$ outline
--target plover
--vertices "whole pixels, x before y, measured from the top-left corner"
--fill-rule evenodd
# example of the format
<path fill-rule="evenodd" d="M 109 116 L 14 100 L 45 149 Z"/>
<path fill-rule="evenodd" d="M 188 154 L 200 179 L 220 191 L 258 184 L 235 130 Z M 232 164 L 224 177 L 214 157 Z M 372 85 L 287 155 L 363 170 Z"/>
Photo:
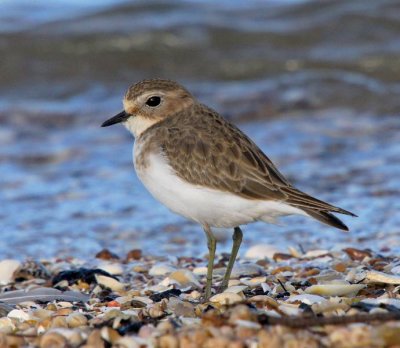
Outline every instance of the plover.
<path fill-rule="evenodd" d="M 133 160 L 136 172 L 143 184 L 154 197 L 174 212 L 202 225 L 207 237 L 209 253 L 205 299 L 209 299 L 212 289 L 212 277 L 216 245 L 216 240 L 211 228 L 234 228 L 232 251 L 220 289 L 226 289 L 242 239 L 241 225 L 257 221 L 273 223 L 280 217 L 294 214 L 312 217 L 326 224 L 344 230 L 348 230 L 347 226 L 331 213 L 337 213 L 356 216 L 350 212 L 315 198 L 295 188 L 278 170 L 272 162 L 255 143 L 238 128 L 226 120 L 214 110 L 198 101 L 187 89 L 173 81 L 161 79 L 142 80 L 131 86 L 123 99 L 124 110 L 103 123 L 102 127 L 121 123 L 134 135 Z"/>

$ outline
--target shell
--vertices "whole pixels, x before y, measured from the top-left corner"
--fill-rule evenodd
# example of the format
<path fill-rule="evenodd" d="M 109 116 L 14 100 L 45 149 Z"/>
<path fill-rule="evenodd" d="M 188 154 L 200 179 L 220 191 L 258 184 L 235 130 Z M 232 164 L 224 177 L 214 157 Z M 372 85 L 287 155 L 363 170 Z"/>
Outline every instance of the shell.
<path fill-rule="evenodd" d="M 15 310 L 10 311 L 7 316 L 9 318 L 16 319 L 20 321 L 25 321 L 31 319 L 31 316 L 27 313 L 22 310 L 18 309 L 13 309 Z"/>
<path fill-rule="evenodd" d="M 98 266 L 98 268 L 103 270 L 112 275 L 119 275 L 123 274 L 124 268 L 123 270 L 123 266 L 119 263 L 115 262 L 105 262 L 107 261 L 103 262 Z"/>
<path fill-rule="evenodd" d="M 210 302 L 213 302 L 218 303 L 224 305 L 229 305 L 241 302 L 243 301 L 242 297 L 235 293 L 226 292 L 228 293 L 223 293 L 217 294 L 213 296 L 210 298 Z"/>
<path fill-rule="evenodd" d="M 10 283 L 13 279 L 14 273 L 20 268 L 21 264 L 18 260 L 9 259 L 5 259 L 7 260 L 0 261 L 0 285 L 5 285 Z"/>
<path fill-rule="evenodd" d="M 149 275 L 152 276 L 161 276 L 169 274 L 175 271 L 177 269 L 173 266 L 168 264 L 162 263 L 158 264 L 153 265 L 149 271 Z"/>
<path fill-rule="evenodd" d="M 169 285 L 176 282 L 181 286 L 185 287 L 190 285 L 194 285 L 197 287 L 201 287 L 201 285 L 195 275 L 190 271 L 186 269 L 181 269 L 171 273 L 164 281 Z M 163 285 L 167 285 L 163 282 L 162 283 Z"/>
<path fill-rule="evenodd" d="M 114 291 L 121 291 L 125 289 L 125 284 L 122 283 L 113 278 L 97 274 L 96 273 L 95 277 L 98 284 L 110 289 Z"/>
<path fill-rule="evenodd" d="M 3 333 L 10 333 L 14 331 L 15 330 L 15 326 L 13 322 L 10 318 L 6 317 L 2 317 L 1 319 L 0 317 L 0 332 Z"/>
<path fill-rule="evenodd" d="M 254 259 L 258 260 L 260 259 L 267 258 L 272 259 L 274 254 L 277 253 L 282 252 L 274 246 L 273 245 L 265 244 L 259 244 L 261 245 L 256 245 L 249 248 L 245 254 L 245 258 L 250 259 Z"/>
<path fill-rule="evenodd" d="M 310 294 L 330 296 L 341 296 L 350 295 L 354 296 L 362 289 L 367 286 L 363 284 L 322 284 L 320 285 L 314 285 L 309 287 L 305 289 L 305 294 Z"/>
<path fill-rule="evenodd" d="M 70 328 L 74 328 L 87 325 L 88 320 L 87 319 L 83 314 L 79 313 L 71 313 L 71 314 L 67 316 L 66 321 L 68 325 Z"/>
<path fill-rule="evenodd" d="M 41 337 L 40 342 L 40 348 L 47 348 L 62 347 L 66 347 L 68 343 L 65 337 L 59 333 L 49 331 Z"/>
<path fill-rule="evenodd" d="M 259 276 L 261 277 L 249 278 L 241 278 L 240 281 L 241 283 L 246 285 L 250 287 L 256 287 L 261 285 L 261 284 L 266 282 L 267 278 L 266 276 Z"/>
<path fill-rule="evenodd" d="M 294 302 L 299 301 L 306 304 L 311 305 L 315 303 L 320 303 L 326 301 L 327 301 L 324 297 L 316 295 L 310 294 L 302 294 L 298 295 L 294 295 L 289 297 L 287 301 L 290 302 Z"/>
<path fill-rule="evenodd" d="M 371 283 L 377 283 L 396 284 L 400 284 L 400 276 L 398 275 L 387 274 L 379 271 L 371 270 L 372 271 L 367 271 L 365 274 L 365 280 Z"/>
<path fill-rule="evenodd" d="M 237 285 L 235 286 L 231 286 L 227 288 L 224 292 L 225 293 L 233 293 L 238 294 L 242 292 L 248 288 L 248 286 L 242 285 Z"/>

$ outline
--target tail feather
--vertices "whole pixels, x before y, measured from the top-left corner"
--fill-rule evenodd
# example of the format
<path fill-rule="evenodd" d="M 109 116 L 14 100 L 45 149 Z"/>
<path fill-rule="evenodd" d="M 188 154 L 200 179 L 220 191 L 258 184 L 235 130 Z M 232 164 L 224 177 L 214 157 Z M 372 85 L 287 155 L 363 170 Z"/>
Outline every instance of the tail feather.
<path fill-rule="evenodd" d="M 317 220 L 328 225 L 332 226 L 345 231 L 349 231 L 348 227 L 338 218 L 332 214 L 328 212 L 324 211 L 319 211 L 311 209 L 303 208 L 302 208 L 306 213 Z"/>

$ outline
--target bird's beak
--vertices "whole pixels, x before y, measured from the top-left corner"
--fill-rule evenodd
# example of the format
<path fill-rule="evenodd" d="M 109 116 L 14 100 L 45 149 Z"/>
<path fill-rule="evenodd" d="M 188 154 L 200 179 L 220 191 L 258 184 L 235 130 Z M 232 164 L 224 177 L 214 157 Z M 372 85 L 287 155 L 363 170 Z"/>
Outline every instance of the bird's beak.
<path fill-rule="evenodd" d="M 131 115 L 127 114 L 124 110 L 116 115 L 102 123 L 101 127 L 106 127 L 119 123 L 126 121 L 129 117 Z"/>

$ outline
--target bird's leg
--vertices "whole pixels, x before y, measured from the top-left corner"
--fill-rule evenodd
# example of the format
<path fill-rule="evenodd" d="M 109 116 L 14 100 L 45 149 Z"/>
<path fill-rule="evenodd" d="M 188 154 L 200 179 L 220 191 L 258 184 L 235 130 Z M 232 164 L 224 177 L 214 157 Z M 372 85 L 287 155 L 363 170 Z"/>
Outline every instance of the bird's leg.
<path fill-rule="evenodd" d="M 216 239 L 208 225 L 204 225 L 203 228 L 206 234 L 207 238 L 207 244 L 209 252 L 208 266 L 207 271 L 207 280 L 205 292 L 204 301 L 208 301 L 211 296 L 211 291 L 212 281 L 214 262 L 216 247 Z"/>
<path fill-rule="evenodd" d="M 223 281 L 219 289 L 220 292 L 224 291 L 228 286 L 228 285 L 233 267 L 235 261 L 242 241 L 243 235 L 242 231 L 241 231 L 240 227 L 235 227 L 234 230 L 233 237 L 232 235 L 233 243 L 232 250 L 230 256 L 227 268 L 224 276 Z"/>

